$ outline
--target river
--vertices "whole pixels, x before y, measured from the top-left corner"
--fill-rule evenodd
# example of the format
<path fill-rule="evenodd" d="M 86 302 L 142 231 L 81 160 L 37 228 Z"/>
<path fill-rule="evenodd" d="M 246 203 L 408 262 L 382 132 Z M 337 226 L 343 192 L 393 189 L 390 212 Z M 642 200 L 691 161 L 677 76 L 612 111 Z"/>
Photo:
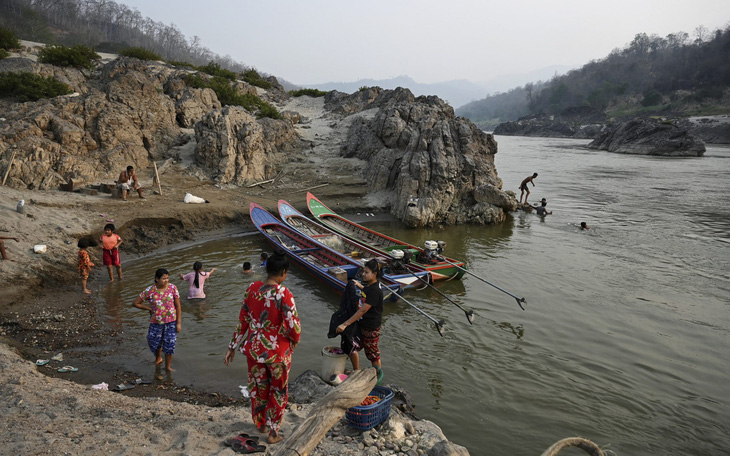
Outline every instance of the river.
<path fill-rule="evenodd" d="M 447 241 L 446 254 L 466 261 L 473 273 L 527 300 L 524 312 L 513 298 L 469 275 L 462 281 L 439 283 L 437 288 L 477 315 L 471 326 L 462 311 L 431 290 L 413 291 L 405 297 L 424 311 L 448 323 L 442 338 L 428 321 L 404 303 L 390 304 L 385 309 L 381 345 L 385 382 L 403 386 L 414 396 L 417 414 L 440 425 L 449 439 L 467 447 L 472 455 L 538 455 L 561 437 L 584 436 L 620 455 L 717 455 L 730 453 L 730 193 L 730 149 L 711 145 L 703 158 L 684 159 L 623 155 L 583 149 L 587 141 L 537 138 L 497 137 L 499 148 L 495 163 L 506 189 L 516 190 L 521 179 L 538 171 L 529 201 L 535 203 L 545 196 L 552 214 L 543 218 L 519 211 L 498 227 L 464 226 L 409 230 L 394 222 L 372 222 L 368 226 L 420 245 L 427 238 Z M 256 262 L 260 250 L 268 248 L 261 235 L 242 235 L 182 246 L 125 264 L 125 282 L 103 286 L 101 306 L 111 325 L 120 325 L 140 343 L 129 347 L 123 363 L 131 370 L 153 374 L 145 341 L 146 315 L 128 305 L 153 278 L 156 267 L 167 267 L 173 276 L 192 270 L 193 261 L 202 261 L 205 269 L 220 268 L 206 284 L 207 300 L 183 303 L 183 327 L 174 361 L 176 383 L 235 395 L 245 380 L 245 361 L 239 356 L 231 368 L 221 362 L 235 325 L 243 292 L 249 281 L 239 272 L 242 261 Z M 326 338 L 329 318 L 340 298 L 299 268 L 293 266 L 286 283 L 295 294 L 303 328 L 302 342 L 295 352 L 291 378 L 308 369 L 320 370 L 322 347 L 334 341 Z M 591 230 L 580 231 L 580 221 L 587 222 Z"/>

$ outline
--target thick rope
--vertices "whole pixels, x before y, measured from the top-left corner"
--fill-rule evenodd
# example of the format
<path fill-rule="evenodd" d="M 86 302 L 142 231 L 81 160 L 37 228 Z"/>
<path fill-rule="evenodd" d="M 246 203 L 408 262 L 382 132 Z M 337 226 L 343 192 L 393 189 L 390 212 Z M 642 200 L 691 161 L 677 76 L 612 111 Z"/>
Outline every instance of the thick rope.
<path fill-rule="evenodd" d="M 564 438 L 557 442 L 547 449 L 541 456 L 555 456 L 563 449 L 567 447 L 576 447 L 581 449 L 591 456 L 606 456 L 602 449 L 598 447 L 598 445 L 591 441 L 580 437 Z"/>

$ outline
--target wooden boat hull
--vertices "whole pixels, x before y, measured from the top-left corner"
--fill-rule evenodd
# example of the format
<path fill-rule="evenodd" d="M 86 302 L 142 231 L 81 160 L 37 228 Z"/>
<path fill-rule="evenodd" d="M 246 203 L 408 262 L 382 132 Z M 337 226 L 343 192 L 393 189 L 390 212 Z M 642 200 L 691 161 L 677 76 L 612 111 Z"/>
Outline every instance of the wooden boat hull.
<path fill-rule="evenodd" d="M 250 206 L 250 216 L 254 225 L 264 236 L 272 246 L 281 248 L 295 263 L 340 293 L 344 291 L 347 281 L 355 277 L 360 267 L 357 263 L 322 244 L 312 239 L 283 223 L 261 206 L 252 202 Z M 404 288 L 399 284 L 382 280 L 381 285 L 384 289 L 384 299 L 397 300 Z"/>
<path fill-rule="evenodd" d="M 378 260 L 382 263 L 386 258 L 383 253 L 353 240 L 318 223 L 308 218 L 283 199 L 278 201 L 279 216 L 288 225 L 311 238 L 350 258 L 361 265 L 373 258 Z M 421 288 L 431 281 L 430 273 L 422 268 L 415 267 L 408 272 L 401 274 L 386 274 L 385 278 L 401 284 L 406 288 L 416 287 Z"/>
<path fill-rule="evenodd" d="M 430 272 L 433 280 L 449 280 L 455 278 L 460 279 L 464 274 L 465 264 L 454 259 L 446 258 L 447 261 L 443 261 L 432 264 L 418 262 L 414 259 L 423 252 L 421 248 L 385 235 L 355 223 L 340 216 L 326 206 L 312 194 L 308 192 L 307 197 L 307 205 L 311 213 L 317 220 L 331 229 L 349 238 L 366 245 L 386 255 L 390 255 L 390 251 L 397 249 L 403 250 L 411 255 L 411 263 Z"/>

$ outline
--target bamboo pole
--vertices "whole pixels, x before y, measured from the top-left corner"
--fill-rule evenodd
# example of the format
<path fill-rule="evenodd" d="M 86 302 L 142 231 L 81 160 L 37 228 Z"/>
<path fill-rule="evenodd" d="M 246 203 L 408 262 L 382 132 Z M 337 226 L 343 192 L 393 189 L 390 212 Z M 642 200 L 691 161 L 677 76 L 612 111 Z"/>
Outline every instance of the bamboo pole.
<path fill-rule="evenodd" d="M 153 161 L 155 176 L 156 182 L 157 180 L 158 191 L 159 195 L 162 195 L 161 185 L 157 167 L 155 161 Z"/>
<path fill-rule="evenodd" d="M 329 183 L 325 183 L 316 186 L 310 187 L 306 189 L 299 191 L 302 192 L 306 192 L 315 189 L 330 185 Z"/>
<path fill-rule="evenodd" d="M 8 176 L 13 163 L 14 159 L 16 155 L 17 149 L 14 149 L 10 160 L 9 164 L 2 181 L 2 186 L 5 186 L 5 183 Z"/>
<path fill-rule="evenodd" d="M 274 456 L 307 456 L 313 451 L 330 428 L 342 418 L 348 408 L 360 405 L 370 392 L 377 382 L 377 371 L 373 368 L 367 368 L 353 372 L 345 381 L 315 404 L 306 419 L 294 430 L 292 434 L 281 443 Z"/>

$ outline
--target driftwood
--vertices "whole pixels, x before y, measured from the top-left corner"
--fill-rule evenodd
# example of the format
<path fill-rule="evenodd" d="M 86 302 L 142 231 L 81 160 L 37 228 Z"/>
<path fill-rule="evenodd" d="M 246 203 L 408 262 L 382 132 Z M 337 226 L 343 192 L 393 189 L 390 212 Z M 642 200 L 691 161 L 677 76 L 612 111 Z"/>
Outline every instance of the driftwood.
<path fill-rule="evenodd" d="M 273 179 L 270 179 L 266 180 L 254 183 L 246 186 L 248 188 L 272 182 L 275 180 Z"/>
<path fill-rule="evenodd" d="M 591 441 L 580 437 L 574 437 L 570 438 L 566 438 L 559 441 L 554 444 L 544 452 L 543 452 L 541 456 L 555 456 L 563 449 L 569 447 L 576 447 L 581 449 L 592 456 L 605 456 L 605 454 L 598 445 Z"/>
<path fill-rule="evenodd" d="M 153 161 L 154 169 L 154 180 L 157 184 L 158 190 L 159 195 L 162 195 L 161 185 L 157 167 L 156 162 Z M 154 186 L 154 181 L 153 183 Z"/>
<path fill-rule="evenodd" d="M 311 187 L 310 187 L 301 191 L 302 192 L 304 192 L 319 188 L 330 185 L 329 183 L 326 183 Z"/>
<path fill-rule="evenodd" d="M 274 456 L 307 456 L 313 451 L 330 428 L 342 418 L 347 409 L 361 404 L 370 392 L 377 382 L 377 373 L 373 367 L 356 371 L 334 390 L 328 394 L 313 406 L 308 417 L 294 430 L 292 434 L 281 443 Z"/>
<path fill-rule="evenodd" d="M 9 174 L 11 168 L 15 157 L 16 155 L 17 149 L 14 149 L 7 169 L 2 180 L 2 186 L 4 186 L 7 178 Z"/>

